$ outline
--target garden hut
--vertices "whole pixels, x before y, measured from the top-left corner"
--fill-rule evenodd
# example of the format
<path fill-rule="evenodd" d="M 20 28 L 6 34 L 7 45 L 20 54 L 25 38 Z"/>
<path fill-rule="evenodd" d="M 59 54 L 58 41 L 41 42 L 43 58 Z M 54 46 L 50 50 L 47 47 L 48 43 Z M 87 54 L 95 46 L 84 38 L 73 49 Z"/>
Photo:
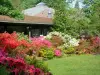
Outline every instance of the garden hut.
<path fill-rule="evenodd" d="M 10 33 L 12 33 L 14 31 L 20 32 L 24 32 L 25 34 L 29 34 L 29 36 L 35 36 L 46 35 L 49 31 L 51 26 L 53 26 L 53 19 L 54 9 L 48 7 L 48 5 L 47 7 L 45 3 L 42 2 L 36 5 L 36 6 L 22 11 L 22 12 L 25 16 L 24 15 L 24 20 L 17 20 L 8 16 L 4 15 L 0 15 L 0 32 L 2 32 L 6 31 Z"/>

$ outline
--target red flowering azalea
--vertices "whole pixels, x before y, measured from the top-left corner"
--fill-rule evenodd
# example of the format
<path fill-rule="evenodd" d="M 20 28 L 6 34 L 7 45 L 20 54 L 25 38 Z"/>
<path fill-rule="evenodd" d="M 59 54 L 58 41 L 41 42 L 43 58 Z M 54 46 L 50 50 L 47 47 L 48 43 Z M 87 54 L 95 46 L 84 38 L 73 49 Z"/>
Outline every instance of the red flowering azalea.
<path fill-rule="evenodd" d="M 0 45 L 1 48 L 6 50 L 11 49 L 15 49 L 18 45 L 19 44 L 17 38 L 16 40 L 14 33 L 13 36 L 11 34 L 7 33 L 3 33 L 1 34 L 0 35 L 0 42 L 1 40 Z"/>
<path fill-rule="evenodd" d="M 21 40 L 20 43 L 20 45 L 22 45 L 26 47 L 31 47 L 31 43 L 30 43 L 25 40 Z"/>
<path fill-rule="evenodd" d="M 5 32 L 5 33 L 0 34 L 0 40 L 4 40 L 12 37 L 11 36 L 10 34 Z"/>

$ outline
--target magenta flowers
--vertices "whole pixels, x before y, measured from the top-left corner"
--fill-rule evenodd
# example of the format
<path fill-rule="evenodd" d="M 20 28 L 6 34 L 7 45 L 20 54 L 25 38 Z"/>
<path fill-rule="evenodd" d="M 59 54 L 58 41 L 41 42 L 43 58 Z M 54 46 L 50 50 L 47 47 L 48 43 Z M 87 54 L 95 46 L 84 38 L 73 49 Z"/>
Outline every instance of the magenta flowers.
<path fill-rule="evenodd" d="M 63 55 L 62 54 L 61 50 L 57 49 L 58 50 L 54 50 L 54 52 L 55 56 L 59 57 Z"/>

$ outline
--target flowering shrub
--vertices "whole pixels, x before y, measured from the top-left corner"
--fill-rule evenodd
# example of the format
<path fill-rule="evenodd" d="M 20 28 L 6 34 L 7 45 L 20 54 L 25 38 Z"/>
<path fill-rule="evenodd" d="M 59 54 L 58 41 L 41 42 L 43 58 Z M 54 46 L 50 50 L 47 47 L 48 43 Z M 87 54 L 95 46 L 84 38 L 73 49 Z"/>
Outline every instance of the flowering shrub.
<path fill-rule="evenodd" d="M 74 38 L 70 39 L 69 42 L 70 46 L 74 46 L 72 47 L 77 46 L 80 44 L 78 44 L 79 42 L 79 40 L 77 40 Z"/>
<path fill-rule="evenodd" d="M 56 32 L 50 32 L 46 37 L 47 39 L 51 39 L 53 35 L 59 36 L 60 38 L 65 39 L 63 37 L 64 33 L 58 32 L 54 31 Z"/>
<path fill-rule="evenodd" d="M 48 48 L 52 47 L 52 43 L 44 38 L 45 37 L 37 37 L 39 38 L 33 37 L 35 38 L 31 38 L 32 42 L 31 45 L 32 43 L 32 47 L 36 55 L 39 56 L 39 51 L 43 48 Z"/>
<path fill-rule="evenodd" d="M 72 36 L 59 32 L 58 32 L 55 31 L 55 32 L 52 32 L 48 34 L 48 35 L 44 38 L 49 39 L 52 42 L 53 37 L 54 38 L 54 36 L 56 36 L 56 39 L 55 38 L 53 43 L 56 44 L 56 48 L 63 50 L 64 52 L 67 53 L 67 50 L 68 50 L 68 52 L 73 53 L 72 51 L 75 51 L 74 47 L 75 47 L 79 45 L 79 40 L 78 40 L 72 37 Z M 69 48 L 73 48 L 69 50 Z M 58 37 L 60 37 L 58 38 Z M 57 39 L 59 39 L 57 40 Z M 58 40 L 60 40 L 58 41 Z M 56 40 L 56 41 L 55 40 Z M 70 51 L 71 51 L 71 52 Z"/>
<path fill-rule="evenodd" d="M 32 56 L 26 55 L 25 59 L 27 63 L 33 65 L 38 68 L 42 68 L 40 69 L 44 71 L 44 72 L 48 72 L 49 71 L 48 66 L 48 65 L 45 61 L 41 60 L 34 56 Z"/>
<path fill-rule="evenodd" d="M 31 59 L 27 59 L 26 61 L 26 56 L 27 54 L 32 55 L 35 50 L 36 52 L 43 48 L 51 48 L 52 44 L 47 40 L 46 40 L 42 37 L 36 38 L 28 39 L 28 37 L 23 35 L 24 34 L 17 33 L 15 32 L 11 34 L 4 32 L 6 33 L 1 33 L 0 36 L 0 67 L 1 65 L 6 67 L 4 68 L 6 69 L 13 75 L 46 75 L 44 74 L 48 75 L 51 74 L 47 72 L 49 71 L 45 65 L 41 64 L 40 63 L 37 67 L 36 61 L 38 60 L 36 59 L 32 56 Z M 50 58 L 49 53 L 47 54 L 48 58 Z M 25 57 L 25 61 L 24 59 Z"/>
<path fill-rule="evenodd" d="M 79 40 L 77 40 L 74 38 L 73 38 L 69 35 L 59 32 L 58 32 L 54 31 L 56 32 L 52 32 L 48 34 L 45 38 L 51 40 L 53 35 L 55 35 L 61 38 L 63 42 L 62 46 L 63 45 L 67 44 L 67 46 L 78 46 Z"/>
<path fill-rule="evenodd" d="M 58 57 L 61 57 L 62 55 L 62 54 L 61 50 L 57 49 L 58 50 L 54 50 L 54 55 Z"/>
<path fill-rule="evenodd" d="M 0 39 L 1 43 L 0 41 L 0 47 L 5 50 L 9 50 L 14 49 L 18 46 L 18 42 L 16 38 L 16 34 L 15 37 L 11 35 L 14 35 L 12 34 L 10 35 L 9 33 L 3 33 L 1 34 L 0 35 Z"/>
<path fill-rule="evenodd" d="M 40 48 L 39 55 L 41 57 L 43 57 L 48 59 L 52 59 L 54 56 L 54 52 L 52 48 L 42 48 L 41 50 Z"/>
<path fill-rule="evenodd" d="M 100 53 L 100 37 L 91 37 L 91 38 L 87 40 L 88 39 L 82 40 L 81 39 L 78 47 L 76 47 L 76 53 L 80 54 L 83 53 L 89 53 L 87 54 L 96 53 Z"/>
<path fill-rule="evenodd" d="M 24 70 L 25 70 L 26 66 L 25 62 L 21 59 L 17 59 L 9 57 L 4 57 L 4 56 L 0 58 L 0 64 L 5 65 L 8 67 L 10 68 L 8 68 L 10 72 L 14 72 L 16 74 L 14 75 L 18 75 L 18 72 L 20 72 Z"/>
<path fill-rule="evenodd" d="M 36 49 L 39 49 L 43 47 L 51 47 L 52 46 L 51 42 L 47 40 L 42 36 L 41 37 L 35 38 L 36 37 L 32 38 L 31 37 L 32 42 L 32 46 L 36 47 Z"/>
<path fill-rule="evenodd" d="M 1 33 L 0 36 L 0 48 L 4 50 L 7 50 L 5 51 L 9 53 L 7 54 L 14 55 L 18 55 L 16 54 L 22 55 L 27 54 L 25 53 L 30 54 L 31 54 L 31 56 L 34 51 L 38 57 L 38 51 L 42 48 L 47 47 L 45 48 L 50 48 L 52 46 L 51 42 L 47 40 L 43 37 L 41 37 L 35 38 L 35 37 L 30 39 L 29 40 L 27 36 L 24 36 L 23 32 L 21 35 L 21 33 L 17 33 L 15 32 L 11 34 L 4 32 L 6 33 Z"/>
<path fill-rule="evenodd" d="M 21 53 L 26 53 L 30 50 L 31 46 L 31 43 L 23 38 L 24 39 L 19 39 L 19 37 L 17 33 L 15 32 L 11 34 L 4 32 L 6 33 L 1 33 L 0 36 L 0 48 L 6 51 L 7 53 L 8 51 L 8 55 L 9 54 L 15 55 Z"/>
<path fill-rule="evenodd" d="M 41 66 L 41 65 L 39 65 L 37 66 L 35 63 L 36 66 L 34 66 L 34 64 L 31 65 L 26 63 L 26 61 L 23 58 L 20 58 L 20 57 L 15 57 L 15 58 L 12 58 L 12 57 L 6 56 L 1 53 L 5 53 L 4 52 L 0 50 L 1 56 L 0 56 L 0 66 L 2 65 L 2 66 L 6 66 L 6 68 L 10 73 L 12 73 L 13 75 L 22 75 L 23 72 L 23 75 L 45 75 L 45 73 L 48 73 L 48 71 L 45 71 L 45 72 L 43 71 L 45 67 L 43 68 L 42 67 L 38 68 L 38 66 Z M 42 68 L 42 69 L 39 68 Z M 49 74 L 46 74 L 49 75 Z M 43 69 L 43 70 L 42 69 Z"/>
<path fill-rule="evenodd" d="M 68 47 L 68 48 L 63 50 L 65 54 L 70 54 L 75 53 L 75 48 L 73 47 Z"/>

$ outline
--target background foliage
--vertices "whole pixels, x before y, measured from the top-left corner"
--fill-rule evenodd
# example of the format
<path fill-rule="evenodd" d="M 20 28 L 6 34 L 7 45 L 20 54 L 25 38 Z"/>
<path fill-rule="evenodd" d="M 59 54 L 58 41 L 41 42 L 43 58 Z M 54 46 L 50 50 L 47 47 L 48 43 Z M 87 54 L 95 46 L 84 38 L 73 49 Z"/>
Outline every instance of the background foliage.
<path fill-rule="evenodd" d="M 0 15 L 5 15 L 18 19 L 23 19 L 24 17 L 20 10 L 16 8 L 17 6 L 17 4 L 15 8 L 15 4 L 11 2 L 13 1 L 11 0 L 1 0 L 0 3 Z"/>
<path fill-rule="evenodd" d="M 86 33 L 90 35 L 99 34 L 100 32 L 100 12 L 99 14 L 100 10 L 100 0 L 84 0 L 84 4 L 85 4 L 84 8 L 80 9 L 78 7 L 76 8 L 69 8 L 69 6 L 67 2 L 65 1 L 67 0 L 0 0 L 0 14 L 3 15 L 7 15 L 13 17 L 17 19 L 22 19 L 24 18 L 22 14 L 19 12 L 21 11 L 28 8 L 34 7 L 37 3 L 41 2 L 45 2 L 48 6 L 55 9 L 54 22 L 54 27 L 51 29 L 54 31 L 58 31 L 72 35 L 76 37 L 77 36 L 84 33 L 84 34 Z"/>

